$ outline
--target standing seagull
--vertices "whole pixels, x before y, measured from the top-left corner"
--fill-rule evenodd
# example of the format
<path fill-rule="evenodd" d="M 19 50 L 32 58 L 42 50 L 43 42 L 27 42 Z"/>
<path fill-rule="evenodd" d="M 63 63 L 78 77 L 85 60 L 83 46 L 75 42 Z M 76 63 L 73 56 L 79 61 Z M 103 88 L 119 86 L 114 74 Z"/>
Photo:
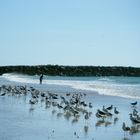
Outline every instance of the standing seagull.
<path fill-rule="evenodd" d="M 130 127 L 126 126 L 124 122 L 123 123 L 122 128 L 124 132 L 124 136 L 125 136 L 125 132 L 130 131 Z"/>
<path fill-rule="evenodd" d="M 119 114 L 119 112 L 116 108 L 115 106 L 114 108 L 114 112 L 115 114 Z"/>
<path fill-rule="evenodd" d="M 113 105 L 110 106 L 106 108 L 106 109 L 110 111 L 113 109 Z"/>

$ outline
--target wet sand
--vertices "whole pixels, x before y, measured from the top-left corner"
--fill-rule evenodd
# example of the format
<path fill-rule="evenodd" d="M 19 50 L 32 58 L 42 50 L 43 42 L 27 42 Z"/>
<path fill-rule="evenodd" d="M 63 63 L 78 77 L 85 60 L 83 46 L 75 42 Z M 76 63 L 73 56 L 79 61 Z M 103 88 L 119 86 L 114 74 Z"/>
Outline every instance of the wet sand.
<path fill-rule="evenodd" d="M 78 139 L 83 140 L 122 140 L 126 139 L 135 140 L 139 140 L 140 136 L 140 132 L 135 133 L 131 134 L 122 130 L 122 123 L 125 122 L 127 126 L 131 127 L 132 126 L 136 126 L 136 124 L 133 124 L 130 119 L 129 113 L 133 113 L 132 112 L 134 108 L 129 104 L 136 101 L 135 99 L 131 99 L 112 96 L 99 95 L 95 93 L 84 91 L 78 91 L 59 92 L 62 90 L 58 90 L 53 91 L 53 88 L 51 91 L 40 85 L 34 88 L 39 91 L 39 96 L 36 103 L 36 99 L 31 101 L 35 101 L 35 103 L 31 103 L 30 100 L 32 99 L 31 94 L 31 89 L 29 85 L 27 85 L 27 94 L 13 94 L 9 93 L 3 96 L 0 96 L 0 140 L 39 140 L 37 139 L 46 140 L 46 139 L 55 140 L 53 139 L 60 140 L 65 139 L 70 140 L 74 140 Z M 60 104 L 62 100 L 61 96 L 63 96 L 68 102 L 74 94 L 82 95 L 80 100 L 85 102 L 86 105 L 81 107 L 85 110 L 90 114 L 87 119 L 85 117 L 86 113 L 79 113 L 76 117 L 72 115 L 67 114 L 64 110 L 64 104 Z M 113 109 L 109 112 L 112 113 L 112 117 L 109 116 L 104 118 L 97 118 L 95 114 L 97 113 L 97 109 L 102 110 L 103 104 L 106 108 L 113 104 Z M 51 104 L 46 104 L 46 94 L 48 97 L 48 91 L 53 94 L 57 94 L 58 99 L 51 99 Z M 140 100 L 137 99 L 138 103 L 136 108 L 140 116 Z M 117 114 L 114 114 L 114 107 L 117 107 L 117 110 L 121 113 Z M 56 102 L 63 107 L 52 105 L 52 102 Z M 41 93 L 45 93 L 45 97 L 41 97 Z M 91 103 L 93 107 L 89 107 L 89 103 Z M 139 131 L 140 129 L 139 124 L 137 124 Z"/>

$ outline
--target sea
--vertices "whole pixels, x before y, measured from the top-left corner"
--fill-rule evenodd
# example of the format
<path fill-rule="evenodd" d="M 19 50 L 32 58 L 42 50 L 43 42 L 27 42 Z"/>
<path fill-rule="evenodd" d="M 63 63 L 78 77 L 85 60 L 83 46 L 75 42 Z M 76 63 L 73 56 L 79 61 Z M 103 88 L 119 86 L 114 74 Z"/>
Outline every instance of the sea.
<path fill-rule="evenodd" d="M 62 92 L 71 91 L 86 91 L 95 94 L 105 95 L 112 96 L 117 96 L 127 98 L 131 98 L 140 99 L 140 77 L 129 77 L 117 76 L 97 77 L 77 77 L 57 76 L 50 76 L 44 75 L 42 87 L 46 88 L 49 90 L 53 89 L 54 90 Z M 22 84 L 35 86 L 35 87 L 39 85 L 39 75 L 36 75 L 32 76 L 20 74 L 12 73 L 7 73 L 9 74 L 4 74 L 0 76 L 0 84 L 19 84 L 19 85 Z"/>

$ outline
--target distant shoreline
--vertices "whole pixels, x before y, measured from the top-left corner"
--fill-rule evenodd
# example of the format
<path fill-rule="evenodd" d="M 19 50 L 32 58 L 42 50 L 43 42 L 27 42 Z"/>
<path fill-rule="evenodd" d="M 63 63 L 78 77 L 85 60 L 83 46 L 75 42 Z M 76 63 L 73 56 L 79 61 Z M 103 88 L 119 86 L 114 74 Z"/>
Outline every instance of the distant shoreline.
<path fill-rule="evenodd" d="M 0 75 L 1 75 L 5 73 L 18 73 L 32 75 L 38 75 L 42 74 L 52 76 L 129 76 L 140 77 L 140 68 L 136 67 L 131 67 L 113 66 L 72 66 L 54 65 L 41 65 L 29 66 L 22 65 L 18 66 L 0 66 Z"/>

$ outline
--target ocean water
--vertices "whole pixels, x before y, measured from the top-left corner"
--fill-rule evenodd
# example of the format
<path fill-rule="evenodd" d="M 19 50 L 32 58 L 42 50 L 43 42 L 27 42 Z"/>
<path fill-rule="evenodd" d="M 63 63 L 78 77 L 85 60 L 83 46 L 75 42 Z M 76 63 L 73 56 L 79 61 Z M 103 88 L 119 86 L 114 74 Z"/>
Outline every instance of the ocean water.
<path fill-rule="evenodd" d="M 69 88 L 69 90 L 80 90 L 93 92 L 93 94 L 97 93 L 103 95 L 117 96 L 121 97 L 130 98 L 140 99 L 140 77 L 117 77 L 113 76 L 103 77 L 69 77 L 51 76 L 44 76 L 43 82 L 43 86 L 50 86 L 59 89 L 64 90 Z M 39 84 L 39 77 L 38 75 L 32 76 L 17 74 L 2 74 L 4 75 L 0 76 L 0 83 L 6 83 L 11 82 L 11 83 L 15 82 L 19 84 L 22 83 L 27 84 L 31 84 L 35 86 Z"/>

